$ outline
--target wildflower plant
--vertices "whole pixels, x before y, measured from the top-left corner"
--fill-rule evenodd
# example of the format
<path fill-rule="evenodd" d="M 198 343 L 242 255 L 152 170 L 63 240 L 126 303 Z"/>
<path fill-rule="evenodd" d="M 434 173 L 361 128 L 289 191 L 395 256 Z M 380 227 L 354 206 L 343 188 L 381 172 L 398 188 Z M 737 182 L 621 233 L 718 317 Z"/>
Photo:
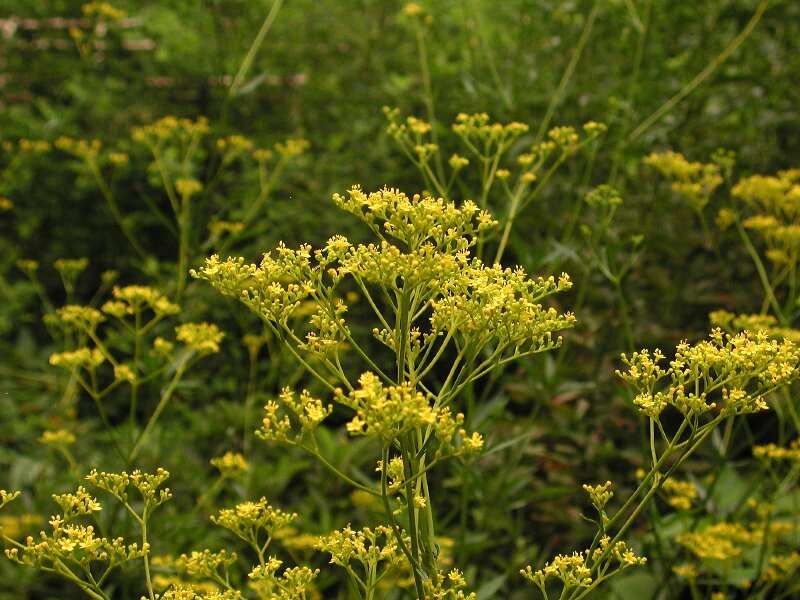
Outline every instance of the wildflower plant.
<path fill-rule="evenodd" d="M 114 407 L 109 398 L 118 397 L 119 390 L 127 388 L 128 421 L 130 442 L 127 446 L 115 436 L 114 446 L 126 466 L 134 460 L 187 372 L 203 357 L 219 352 L 223 334 L 216 325 L 205 323 L 183 323 L 174 327 L 174 342 L 157 334 L 161 322 L 177 314 L 181 309 L 153 287 L 135 286 L 114 286 L 110 299 L 98 309 L 90 306 L 71 304 L 58 309 L 46 317 L 47 321 L 64 332 L 70 348 L 50 355 L 50 364 L 66 370 L 72 380 L 93 400 L 99 415 L 110 434 L 115 429 L 108 414 L 109 409 Z M 158 401 L 141 430 L 139 424 L 142 390 L 154 382 L 165 382 Z M 67 406 L 73 398 L 65 398 Z M 71 394 L 72 388 L 68 386 L 66 393 Z"/>
<path fill-rule="evenodd" d="M 796 208 L 800 197 L 800 169 L 783 170 L 772 176 L 757 174 L 742 178 L 734 183 L 732 179 L 735 157 L 732 153 L 721 150 L 714 154 L 709 163 L 691 162 L 679 153 L 671 152 L 652 155 L 645 160 L 671 180 L 671 187 L 682 198 L 692 206 L 699 216 L 708 237 L 713 238 L 702 210 L 710 201 L 715 190 L 725 183 L 730 196 L 725 204 L 716 208 L 716 221 L 721 231 L 733 226 L 754 264 L 764 293 L 760 314 L 771 311 L 781 327 L 789 327 L 794 317 L 799 293 L 797 267 L 800 256 L 800 211 Z"/>
<path fill-rule="evenodd" d="M 516 219 L 524 209 L 537 199 L 552 177 L 566 161 L 585 148 L 596 148 L 596 142 L 606 131 L 606 125 L 594 122 L 585 123 L 581 132 L 571 127 L 557 127 L 550 129 L 544 139 L 534 139 L 528 135 L 529 126 L 520 122 L 501 123 L 492 121 L 487 113 L 458 114 L 451 128 L 463 147 L 465 155 L 455 153 L 446 161 L 451 173 L 446 176 L 438 140 L 434 135 L 436 124 L 411 116 L 401 121 L 399 109 L 383 108 L 389 122 L 388 135 L 395 140 L 402 151 L 420 172 L 428 192 L 449 199 L 464 197 L 476 198 L 477 205 L 483 210 L 491 210 L 499 218 L 500 230 L 488 231 L 478 239 L 476 251 L 479 258 L 483 258 L 483 244 L 499 234 L 493 262 L 499 262 L 503 256 Z M 519 148 L 524 142 L 524 151 Z"/>
<path fill-rule="evenodd" d="M 101 193 L 111 214 L 139 260 L 147 270 L 152 270 L 155 249 L 147 248 L 133 216 L 124 214 L 119 201 L 119 184 L 140 161 L 144 160 L 150 183 L 165 194 L 169 208 L 166 212 L 149 199 L 147 205 L 153 215 L 177 241 L 177 249 L 173 301 L 180 302 L 185 289 L 190 261 L 203 249 L 211 247 L 223 250 L 239 240 L 263 209 L 287 165 L 306 150 L 308 142 L 290 139 L 275 144 L 273 150 L 257 147 L 253 140 L 237 134 L 211 139 L 211 128 L 207 118 L 188 119 L 168 116 L 132 129 L 131 140 L 122 140 L 114 147 L 106 148 L 100 140 L 85 140 L 62 137 L 53 143 L 57 149 L 77 159 L 81 168 L 95 184 Z M 243 169 L 256 171 L 256 183 L 240 194 L 248 198 L 243 204 L 215 202 L 225 181 L 226 172 Z M 208 237 L 204 240 L 196 239 L 198 215 L 202 215 L 208 225 Z M 212 165 L 210 173 L 205 170 L 207 161 Z M 143 158 L 140 149 L 146 152 Z"/>
<path fill-rule="evenodd" d="M 269 401 L 259 437 L 301 447 L 354 486 L 381 499 L 386 527 L 412 571 L 417 598 L 424 598 L 426 581 L 435 587 L 440 584 L 433 503 L 427 473 L 445 459 L 478 453 L 484 445 L 480 434 L 466 431 L 466 417 L 458 411 L 459 394 L 470 384 L 504 364 L 560 345 L 556 332 L 572 325 L 576 317 L 541 304 L 548 296 L 571 287 L 568 276 L 530 279 L 524 270 L 490 266 L 470 255 L 477 238 L 496 224 L 487 212 L 468 200 L 459 207 L 442 199 L 413 196 L 388 188 L 369 194 L 354 186 L 346 196 L 334 195 L 336 205 L 359 218 L 378 239 L 378 243 L 354 244 L 342 236 L 334 236 L 318 251 L 305 244 L 294 250 L 281 245 L 255 266 L 240 259 L 212 257 L 193 276 L 209 281 L 219 292 L 237 299 L 260 317 L 270 331 L 331 395 L 331 402 L 286 389 L 278 402 Z M 349 408 L 353 416 L 346 427 L 350 435 L 374 438 L 380 481 L 366 484 L 336 469 L 319 451 L 314 432 L 332 412 L 334 403 Z M 351 308 L 344 300 L 352 290 L 366 303 L 375 319 L 372 345 L 356 339 L 346 317 Z M 291 316 L 306 302 L 314 306 L 303 332 Z M 357 379 L 343 360 L 345 351 L 364 366 Z M 382 355 L 374 350 L 376 344 L 387 351 Z"/>
<path fill-rule="evenodd" d="M 140 472 L 102 473 L 93 470 L 86 478 L 93 486 L 108 493 L 118 500 L 139 526 L 142 542 L 129 544 L 120 537 L 110 538 L 98 534 L 102 529 L 93 524 L 83 524 L 87 521 L 93 521 L 95 514 L 102 510 L 102 504 L 81 485 L 74 493 L 56 494 L 52 498 L 60 507 L 63 513 L 50 517 L 51 532 L 40 531 L 39 537 L 28 536 L 23 544 L 4 536 L 6 542 L 11 546 L 5 553 L 12 561 L 35 568 L 41 571 L 54 573 L 77 585 L 86 595 L 97 600 L 110 598 L 107 592 L 106 581 L 114 570 L 132 561 L 142 559 L 146 584 L 150 600 L 154 599 L 149 563 L 148 523 L 154 510 L 172 497 L 169 489 L 162 486 L 170 474 L 161 468 L 154 475 Z M 6 494 L 3 490 L 0 508 L 6 503 Z"/>
<path fill-rule="evenodd" d="M 664 355 L 658 350 L 643 350 L 621 357 L 628 369 L 617 374 L 630 385 L 634 394 L 633 403 L 649 423 L 650 464 L 634 492 L 613 513 L 606 510 L 611 497 L 610 483 L 584 486 L 598 515 L 593 521 L 598 529 L 590 548 L 581 553 L 558 557 L 536 572 L 530 566 L 521 573 L 539 588 L 545 598 L 549 598 L 548 579 L 561 581 L 561 598 L 584 598 L 603 581 L 629 567 L 644 562 L 625 546 L 622 538 L 648 504 L 684 463 L 720 425 L 738 416 L 768 410 L 766 398 L 775 391 L 789 385 L 800 377 L 800 349 L 790 340 L 771 340 L 763 333 L 727 335 L 718 329 L 712 331 L 708 339 L 692 345 L 684 341 L 675 349 L 675 358 L 664 368 Z M 673 429 L 666 426 L 665 414 L 677 415 L 679 423 Z M 674 483 L 665 490 L 675 498 L 677 487 Z"/>

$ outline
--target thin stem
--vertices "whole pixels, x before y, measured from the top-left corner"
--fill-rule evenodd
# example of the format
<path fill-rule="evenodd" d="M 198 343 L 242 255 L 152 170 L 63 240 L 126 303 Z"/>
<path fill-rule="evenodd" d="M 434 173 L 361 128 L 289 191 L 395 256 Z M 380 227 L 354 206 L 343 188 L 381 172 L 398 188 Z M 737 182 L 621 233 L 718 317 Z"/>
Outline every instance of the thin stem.
<path fill-rule="evenodd" d="M 749 236 L 737 218 L 735 224 L 737 230 L 756 268 L 767 299 L 775 312 L 775 316 L 780 322 L 783 327 L 788 326 L 786 319 L 774 294 L 765 268 Z"/>
<path fill-rule="evenodd" d="M 190 214 L 190 194 L 182 194 L 180 212 L 178 216 L 179 238 L 179 256 L 176 275 L 177 279 L 175 298 L 175 303 L 180 303 L 187 284 L 189 252 Z"/>
<path fill-rule="evenodd" d="M 283 4 L 283 0 L 275 0 L 252 44 L 244 58 L 236 75 L 229 89 L 228 98 L 235 96 L 242 84 L 248 72 L 251 67 L 257 53 L 263 43 L 265 37 L 272 26 Z"/>
<path fill-rule="evenodd" d="M 423 98 L 426 108 L 428 120 L 431 126 L 431 141 L 439 147 L 437 129 L 437 123 L 434 106 L 430 72 L 427 49 L 423 27 L 417 18 L 413 18 L 413 23 L 420 61 L 420 67 L 423 86 L 424 98 Z M 437 181 L 445 181 L 444 170 L 440 153 L 436 152 L 434 156 L 437 176 Z"/>
<path fill-rule="evenodd" d="M 138 454 L 145 440 L 147 439 L 160 415 L 166 407 L 189 364 L 190 357 L 187 358 L 181 362 L 167 388 L 163 393 L 159 402 L 141 434 L 139 436 L 127 458 L 126 463 L 130 465 Z"/>
<path fill-rule="evenodd" d="M 100 171 L 99 165 L 93 159 L 86 162 L 108 206 L 111 213 L 120 229 L 125 237 L 129 242 L 140 259 L 144 260 L 148 255 L 141 246 L 125 221 L 121 212 L 117 204 L 112 191 L 106 182 Z"/>
<path fill-rule="evenodd" d="M 753 15 L 743 29 L 730 44 L 687 84 L 646 119 L 627 136 L 623 145 L 628 145 L 634 141 L 690 94 L 715 72 L 738 48 L 748 37 L 759 21 L 768 7 L 770 0 L 761 0 Z"/>
<path fill-rule="evenodd" d="M 567 67 L 564 72 L 558 86 L 552 95 L 544 117 L 535 138 L 535 143 L 539 143 L 543 138 L 548 129 L 555 111 L 563 99 L 565 90 L 572 76 L 580 58 L 590 37 L 594 22 L 599 11 L 600 5 L 599 0 L 595 0 L 587 16 L 585 24 Z"/>

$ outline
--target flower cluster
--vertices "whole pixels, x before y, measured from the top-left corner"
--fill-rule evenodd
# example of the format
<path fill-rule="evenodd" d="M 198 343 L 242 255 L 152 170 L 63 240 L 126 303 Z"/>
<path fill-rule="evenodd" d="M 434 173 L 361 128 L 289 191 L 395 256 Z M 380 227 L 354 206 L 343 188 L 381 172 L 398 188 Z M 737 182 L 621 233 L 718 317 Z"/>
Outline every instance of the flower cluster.
<path fill-rule="evenodd" d="M 366 527 L 360 530 L 353 530 L 349 525 L 340 531 L 334 531 L 330 535 L 320 537 L 317 542 L 316 548 L 331 555 L 331 563 L 344 567 L 350 571 L 353 567 L 353 563 L 360 563 L 367 572 L 377 573 L 378 565 L 382 563 L 384 569 L 405 565 L 406 560 L 400 549 L 395 530 L 386 526 L 378 526 L 374 528 Z"/>
<path fill-rule="evenodd" d="M 155 148 L 167 141 L 178 140 L 183 143 L 188 143 L 191 138 L 207 134 L 210 130 L 208 120 L 204 117 L 200 117 L 196 120 L 166 116 L 152 123 L 138 127 L 133 129 L 132 136 L 133 140 L 144 144 L 151 148 Z"/>
<path fill-rule="evenodd" d="M 332 404 L 324 405 L 321 400 L 314 398 L 305 390 L 300 394 L 299 400 L 289 388 L 283 388 L 280 397 L 282 403 L 294 416 L 299 424 L 299 429 L 290 437 L 293 427 L 292 422 L 287 414 L 280 414 L 280 406 L 274 401 L 269 401 L 265 407 L 265 416 L 262 422 L 262 426 L 255 434 L 262 439 L 288 442 L 300 444 L 306 434 L 312 433 L 326 417 L 331 414 L 333 408 Z"/>
<path fill-rule="evenodd" d="M 143 502 L 142 514 L 136 518 L 146 520 L 155 508 L 169 500 L 172 496 L 169 488 L 160 488 L 169 477 L 169 472 L 162 468 L 158 468 L 155 474 L 151 474 L 136 470 L 130 473 L 123 471 L 116 473 L 99 472 L 93 469 L 85 478 L 95 486 L 111 494 L 131 510 L 128 499 L 129 495 L 129 488 L 136 490 L 141 497 Z"/>
<path fill-rule="evenodd" d="M 667 502 L 670 506 L 680 511 L 686 511 L 690 509 L 698 497 L 698 492 L 697 487 L 693 482 L 673 478 L 669 478 L 663 481 L 661 488 Z"/>
<path fill-rule="evenodd" d="M 658 154 L 652 154 L 645 159 L 645 163 L 653 167 L 672 180 L 671 188 L 685 199 L 696 212 L 700 212 L 708 203 L 712 194 L 723 182 L 720 165 L 712 163 L 689 162 L 684 155 L 671 151 Z"/>
<path fill-rule="evenodd" d="M 426 599 L 437 600 L 477 600 L 477 594 L 473 592 L 464 592 L 467 583 L 463 573 L 457 569 L 453 569 L 447 573 L 440 571 L 435 582 L 430 579 L 425 580 L 424 585 L 426 595 Z"/>
<path fill-rule="evenodd" d="M 7 557 L 18 563 L 45 570 L 56 572 L 80 584 L 81 574 L 89 573 L 93 565 L 102 565 L 105 573 L 127 562 L 145 556 L 149 550 L 148 545 L 126 544 L 122 538 L 109 538 L 97 536 L 93 525 L 83 525 L 73 521 L 102 510 L 98 500 L 87 493 L 83 487 L 79 487 L 75 493 L 68 493 L 52 496 L 62 510 L 62 514 L 52 516 L 49 522 L 53 531 L 49 533 L 41 531 L 38 539 L 28 535 L 24 545 L 6 550 Z M 0 496 L 3 503 L 6 499 L 4 490 Z"/>
<path fill-rule="evenodd" d="M 744 220 L 742 224 L 747 228 L 755 231 L 763 240 L 767 246 L 766 255 L 773 262 L 780 265 L 795 265 L 800 255 L 800 168 L 780 172 L 775 176 L 754 175 L 740 180 L 730 192 L 733 196 L 743 201 L 754 214 Z"/>
<path fill-rule="evenodd" d="M 432 334 L 439 335 L 448 334 L 460 337 L 464 346 L 471 345 L 478 348 L 491 343 L 513 349 L 516 354 L 527 354 L 551 349 L 560 344 L 560 338 L 553 339 L 552 332 L 574 326 L 576 319 L 572 313 L 559 313 L 555 308 L 544 308 L 540 302 L 546 296 L 569 289 L 572 285 L 567 274 L 562 274 L 557 281 L 554 277 L 529 279 L 522 268 L 510 269 L 496 265 L 491 268 L 476 264 L 464 270 L 462 277 L 446 283 L 442 296 L 433 301 L 431 318 Z"/>
<path fill-rule="evenodd" d="M 186 323 L 176 327 L 176 339 L 182 342 L 189 348 L 195 351 L 200 355 L 215 353 L 219 352 L 220 348 L 219 344 L 222 340 L 225 333 L 220 331 L 217 325 L 206 323 Z"/>
<path fill-rule="evenodd" d="M 800 351 L 791 341 L 784 339 L 781 343 L 768 339 L 765 333 L 751 334 L 747 332 L 730 335 L 714 329 L 708 340 L 691 345 L 686 342 L 679 344 L 667 371 L 657 365 L 664 357 L 657 349 L 652 356 L 647 350 L 622 357 L 629 368 L 625 373 L 618 371 L 618 375 L 633 385 L 638 394 L 634 400 L 640 411 L 652 418 L 657 418 L 668 405 L 675 408 L 695 426 L 701 415 L 717 409 L 722 416 L 757 412 L 767 408 L 765 396 L 777 388 L 792 382 L 799 376 Z M 670 385 L 665 389 L 659 388 L 661 381 L 666 378 Z"/>
<path fill-rule="evenodd" d="M 227 529 L 252 546 L 262 551 L 269 543 L 277 531 L 291 523 L 297 517 L 297 513 L 288 513 L 271 506 L 264 497 L 256 502 L 245 502 L 237 505 L 232 509 L 221 509 L 217 517 L 211 516 L 212 522 Z"/>
<path fill-rule="evenodd" d="M 519 573 L 534 584 L 547 596 L 546 588 L 548 580 L 555 579 L 562 581 L 565 595 L 571 589 L 583 589 L 594 588 L 602 581 L 630 567 L 644 564 L 648 559 L 638 556 L 621 540 L 612 545 L 609 536 L 602 536 L 594 549 L 581 552 L 574 552 L 570 555 L 559 555 L 535 572 L 530 565 Z"/>
<path fill-rule="evenodd" d="M 231 478 L 247 472 L 250 467 L 243 455 L 239 453 L 234 453 L 229 451 L 220 457 L 212 458 L 210 462 L 212 466 L 216 467 L 224 478 Z"/>
<path fill-rule="evenodd" d="M 725 561 L 739 556 L 747 547 L 758 543 L 758 535 L 751 531 L 742 524 L 722 522 L 708 525 L 697 530 L 685 533 L 676 537 L 676 541 L 687 549 L 696 557 L 706 560 Z"/>
<path fill-rule="evenodd" d="M 547 132 L 547 139 L 534 144 L 515 157 L 516 182 L 513 186 L 508 182 L 513 170 L 503 166 L 506 156 L 518 140 L 530 130 L 527 124 L 516 122 L 504 124 L 492 121 L 487 113 L 459 113 L 451 127 L 474 160 L 481 179 L 480 206 L 486 209 L 491 190 L 496 182 L 500 182 L 513 207 L 511 218 L 517 210 L 530 202 L 535 193 L 522 200 L 530 185 L 537 181 L 539 172 L 547 164 L 552 172 L 568 157 L 573 155 L 583 146 L 600 136 L 607 129 L 604 125 L 592 122 L 585 124 L 583 138 L 573 127 L 556 127 Z M 451 155 L 447 162 L 452 174 L 445 180 L 439 153 L 440 149 L 432 125 L 413 116 L 401 121 L 398 109 L 383 108 L 389 122 L 387 132 L 397 143 L 406 156 L 417 166 L 430 189 L 443 196 L 448 196 L 461 172 L 471 163 L 470 159 L 458 154 Z M 553 174 L 549 170 L 545 182 Z"/>
<path fill-rule="evenodd" d="M 800 464 L 800 439 L 795 439 L 786 447 L 779 446 L 775 444 L 758 445 L 753 447 L 753 456 L 766 462 L 783 462 L 794 465 Z"/>
<path fill-rule="evenodd" d="M 4 489 L 0 489 L 0 508 L 3 508 L 4 506 L 18 497 L 19 497 L 20 493 L 19 491 L 13 492 L 9 492 Z"/>
<path fill-rule="evenodd" d="M 283 562 L 274 557 L 269 557 L 265 564 L 256 567 L 249 573 L 250 587 L 254 588 L 261 596 L 273 600 L 305 600 L 308 593 L 314 591 L 313 581 L 321 571 L 318 569 L 313 570 L 307 567 L 295 567 L 285 569 L 281 575 L 276 575 Z"/>
<path fill-rule="evenodd" d="M 473 244 L 475 236 L 497 224 L 485 210 L 481 210 L 472 201 L 465 201 L 459 207 L 441 198 L 423 197 L 416 195 L 410 198 L 398 190 L 390 188 L 367 194 L 357 185 L 349 190 L 347 198 L 335 193 L 332 199 L 337 206 L 357 216 L 371 228 L 377 235 L 385 240 L 390 237 L 403 243 L 411 251 L 430 245 L 438 252 L 458 252 Z"/>
<path fill-rule="evenodd" d="M 800 344 L 800 330 L 788 327 L 781 327 L 774 316 L 765 314 L 736 314 L 723 310 L 713 311 L 709 316 L 709 320 L 712 326 L 718 327 L 729 333 L 733 333 L 745 330 L 750 331 L 763 331 L 772 338 L 789 340 L 796 344 Z"/>
<path fill-rule="evenodd" d="M 188 554 L 182 554 L 176 561 L 177 566 L 185 570 L 189 575 L 199 578 L 206 578 L 213 581 L 224 582 L 229 580 L 229 570 L 237 563 L 237 557 L 236 553 L 227 554 L 225 550 L 214 552 L 206 549 L 201 552 L 193 551 Z"/>
<path fill-rule="evenodd" d="M 459 208 L 440 199 L 409 197 L 389 188 L 369 195 L 354 187 L 347 198 L 336 195 L 333 199 L 346 210 L 361 217 L 383 241 L 379 244 L 353 245 L 341 235 L 330 239 L 324 248 L 315 252 L 306 244 L 293 251 L 280 244 L 275 254 L 267 253 L 259 266 L 245 263 L 243 258 L 221 261 L 217 255 L 207 259 L 205 267 L 191 275 L 208 280 L 220 292 L 237 298 L 271 325 L 291 331 L 290 318 L 307 299 L 318 307 L 310 320 L 311 332 L 299 347 L 320 357 L 351 339 L 344 317 L 346 306 L 336 298 L 324 277 L 329 277 L 334 288 L 345 276 L 352 276 L 366 294 L 368 283 L 380 287 L 387 302 L 394 302 L 398 294 L 413 293 L 418 297 L 412 319 L 422 319 L 428 302 L 430 328 L 428 332 L 413 330 L 408 340 L 411 346 L 407 351 L 399 347 L 401 340 L 382 316 L 372 296 L 368 296 L 384 327 L 375 329 L 376 337 L 398 354 L 408 351 L 413 355 L 437 356 L 429 350 L 439 341 L 457 339 L 461 347 L 472 346 L 477 349 L 491 343 L 520 354 L 535 352 L 557 345 L 551 332 L 571 326 L 576 319 L 569 313 L 561 314 L 540 304 L 545 297 L 571 287 L 569 277 L 529 279 L 522 268 L 487 267 L 478 260 L 469 258 L 468 250 L 477 234 L 494 224 L 485 212 L 468 202 Z M 388 238 L 401 242 L 405 250 L 391 243 Z"/>

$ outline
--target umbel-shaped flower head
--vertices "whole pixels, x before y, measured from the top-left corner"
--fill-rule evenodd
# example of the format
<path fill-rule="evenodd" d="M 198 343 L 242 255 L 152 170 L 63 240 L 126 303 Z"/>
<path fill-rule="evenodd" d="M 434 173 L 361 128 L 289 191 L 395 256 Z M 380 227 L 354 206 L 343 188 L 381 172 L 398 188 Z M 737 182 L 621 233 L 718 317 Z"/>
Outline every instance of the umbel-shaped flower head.
<path fill-rule="evenodd" d="M 337 287 L 346 279 L 353 281 L 371 307 L 380 325 L 373 330 L 374 337 L 391 349 L 412 380 L 431 369 L 443 354 L 443 347 L 452 344 L 469 355 L 490 347 L 496 360 L 550 349 L 560 343 L 551 334 L 574 324 L 574 316 L 541 306 L 543 298 L 572 286 L 568 276 L 530 279 L 523 270 L 489 266 L 470 256 L 470 248 L 484 231 L 496 224 L 487 213 L 468 200 L 459 206 L 445 200 L 417 196 L 409 197 L 397 190 L 387 188 L 368 195 L 355 186 L 346 197 L 334 195 L 335 204 L 360 218 L 379 238 L 379 243 L 354 245 L 344 236 L 333 236 L 323 248 L 315 251 L 306 244 L 294 250 L 280 244 L 275 251 L 265 255 L 260 265 L 248 264 L 242 258 L 222 260 L 213 255 L 199 271 L 191 271 L 194 277 L 208 280 L 219 292 L 239 299 L 277 332 L 292 332 L 302 303 L 305 314 L 310 303 L 316 307 L 306 329 L 306 341 L 294 336 L 295 347 L 323 359 L 340 348 L 356 345 L 344 318 L 347 308 Z M 367 365 L 380 376 L 374 364 Z"/>

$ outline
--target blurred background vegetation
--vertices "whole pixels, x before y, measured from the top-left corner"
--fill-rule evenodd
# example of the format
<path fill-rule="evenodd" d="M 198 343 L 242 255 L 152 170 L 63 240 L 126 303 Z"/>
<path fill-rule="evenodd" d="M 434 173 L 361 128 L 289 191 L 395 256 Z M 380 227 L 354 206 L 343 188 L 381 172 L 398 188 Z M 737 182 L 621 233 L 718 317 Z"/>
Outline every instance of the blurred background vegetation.
<path fill-rule="evenodd" d="M 570 159 L 517 221 L 504 261 L 538 276 L 570 272 L 576 289 L 558 302 L 577 313 L 579 324 L 558 352 L 528 360 L 476 390 L 470 428 L 483 432 L 489 444 L 485 456 L 470 464 L 455 464 L 438 473 L 434 495 L 442 500 L 441 529 L 454 541 L 452 558 L 483 597 L 530 598 L 518 568 L 576 548 L 592 533 L 579 516 L 588 506 L 579 486 L 611 479 L 624 490 L 645 460 L 642 424 L 615 372 L 620 352 L 696 339 L 708 332 L 710 311 L 760 312 L 763 294 L 754 267 L 735 233 L 713 223 L 737 178 L 797 167 L 800 140 L 800 4 L 790 1 L 726 0 L 420 1 L 421 16 L 412 16 L 393 0 L 232 0 L 116 1 L 120 19 L 86 11 L 78 0 L 5 0 L 0 17 L 0 197 L 7 199 L 0 224 L 0 484 L 27 492 L 14 518 L 38 532 L 53 509 L 49 493 L 73 489 L 81 472 L 122 468 L 92 403 L 47 358 L 75 342 L 42 319 L 59 306 L 105 302 L 111 285 L 154 285 L 173 298 L 170 276 L 178 263 L 180 218 L 170 225 L 170 202 L 152 155 L 132 138 L 132 130 L 168 116 L 209 122 L 187 174 L 207 185 L 193 200 L 189 268 L 218 248 L 253 261 L 278 242 L 322 244 L 331 234 L 362 235 L 328 200 L 357 182 L 368 192 L 387 185 L 415 194 L 424 180 L 386 132 L 385 106 L 431 121 L 445 158 L 463 150 L 449 128 L 458 113 L 488 112 L 498 122 L 520 121 L 531 128 L 508 152 L 515 157 L 551 127 L 597 121 L 609 127 L 598 147 Z M 369 523 L 370 511 L 308 458 L 252 439 L 243 427 L 260 422 L 260 407 L 284 384 L 306 382 L 304 374 L 268 340 L 242 342 L 243 335 L 263 333 L 258 322 L 198 283 L 188 283 L 175 323 L 211 320 L 227 333 L 222 349 L 184 379 L 135 466 L 170 469 L 175 497 L 158 522 L 160 555 L 233 543 L 206 523 L 213 509 L 265 495 L 276 505 L 298 512 L 303 533 L 326 533 L 351 521 Z M 735 152 L 733 172 L 705 210 L 711 230 L 705 231 L 692 210 L 642 158 L 656 151 L 673 150 L 705 163 L 720 147 Z M 263 186 L 255 161 L 227 161 L 216 140 L 243 135 L 259 149 L 290 139 L 308 142 L 308 149 L 288 160 L 247 232 L 222 245 L 206 234 L 209 222 L 240 217 Z M 626 598 L 679 598 L 689 588 L 669 570 L 679 551 L 656 535 L 663 519 L 654 511 L 636 542 L 651 559 L 646 585 L 632 576 L 606 593 Z M 701 480 L 712 464 L 739 465 L 752 441 L 787 441 L 793 432 L 776 416 L 742 427 L 742 441 L 721 455 L 712 448 L 693 464 L 693 476 Z M 71 598 L 59 582 L 2 562 L 0 598 Z M 98 163 L 124 222 L 146 251 L 134 253 L 86 161 L 55 142 L 64 138 L 102 141 Z M 371 475 L 374 461 L 337 430 L 327 440 L 343 470 Z M 608 182 L 624 199 L 609 225 L 581 203 L 590 189 Z M 252 466 L 246 475 L 208 492 L 218 474 L 208 461 L 228 451 L 243 452 Z M 63 428 L 77 434 L 70 458 L 38 441 L 43 431 Z M 138 598 L 141 591 L 135 572 L 114 582 L 114 598 Z M 55 260 L 89 258 L 88 267 L 73 278 L 54 267 Z M 127 406 L 107 403 L 112 430 L 124 431 Z M 347 597 L 332 573 L 321 579 L 322 597 Z M 746 490 L 752 473 L 730 469 L 729 489 Z M 128 155 L 123 169 L 109 158 L 111 151 Z M 266 20 L 269 27 L 261 43 L 253 44 Z M 48 142 L 38 150 L 25 140 Z"/>

